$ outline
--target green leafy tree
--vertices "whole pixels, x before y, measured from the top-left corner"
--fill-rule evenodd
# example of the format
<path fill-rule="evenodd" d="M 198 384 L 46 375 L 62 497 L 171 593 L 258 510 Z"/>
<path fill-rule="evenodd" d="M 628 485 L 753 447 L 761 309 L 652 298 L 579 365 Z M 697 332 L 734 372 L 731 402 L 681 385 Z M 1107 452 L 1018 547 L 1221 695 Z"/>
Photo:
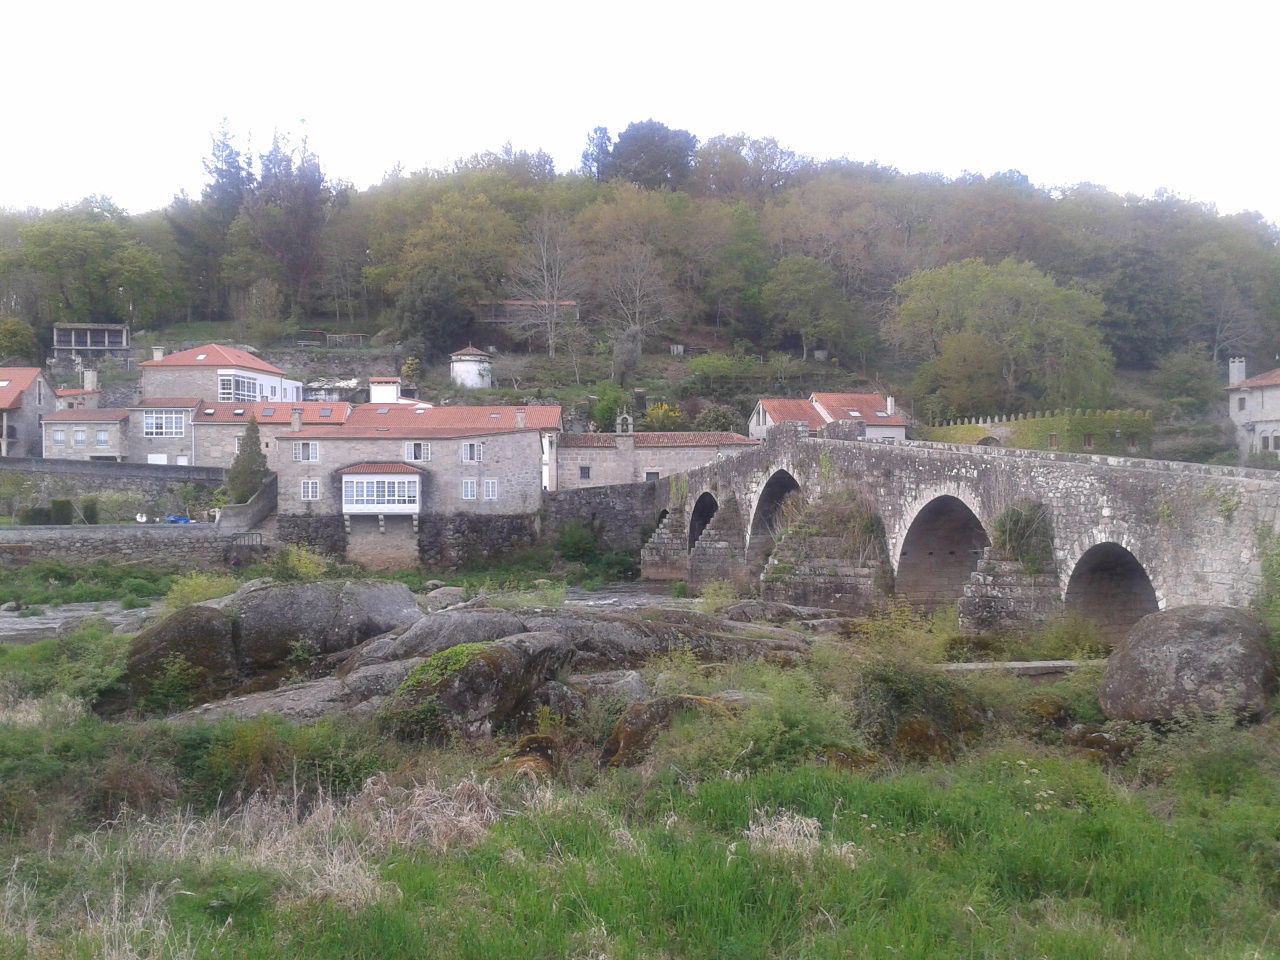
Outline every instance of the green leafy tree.
<path fill-rule="evenodd" d="M 251 418 L 241 439 L 240 447 L 228 473 L 227 488 L 232 503 L 245 503 L 260 489 L 269 472 L 266 457 L 262 449 L 259 426 L 255 418 Z"/>
<path fill-rule="evenodd" d="M 1100 325 L 1104 307 L 1098 296 L 1061 286 L 1030 264 L 1008 259 L 993 267 L 975 258 L 917 272 L 896 287 L 900 300 L 898 310 L 885 329 L 886 338 L 907 354 L 924 360 L 939 356 L 947 339 L 960 332 L 981 337 L 1003 349 L 1000 376 L 1006 396 L 1014 397 L 1022 392 L 1048 406 L 1103 404 L 1109 396 L 1114 359 L 1102 340 Z M 970 355 L 973 340 L 954 345 Z"/>
<path fill-rule="evenodd" d="M 722 432 L 742 433 L 747 418 L 730 406 L 717 404 L 708 407 L 701 411 L 694 420 L 692 426 L 695 431 Z"/>
<path fill-rule="evenodd" d="M 38 348 L 35 332 L 32 325 L 21 319 L 10 317 L 0 320 L 0 362 L 7 360 L 31 361 L 36 357 Z"/>
<path fill-rule="evenodd" d="M 679 189 L 688 179 L 692 170 L 692 157 L 698 141 L 689 131 L 672 129 L 661 123 L 651 119 L 643 122 L 633 122 L 618 137 L 611 151 L 614 174 L 649 190 L 664 187 Z"/>
<path fill-rule="evenodd" d="M 1152 379 L 1152 385 L 1162 398 L 1171 402 L 1183 412 L 1189 414 L 1201 414 L 1208 410 L 1220 396 L 1220 385 L 1217 369 L 1205 344 L 1191 344 L 1161 358 Z"/>
<path fill-rule="evenodd" d="M 820 342 L 835 337 L 850 319 L 850 311 L 837 286 L 835 274 L 829 266 L 807 256 L 792 256 L 784 259 L 774 268 L 762 291 L 764 303 L 771 313 L 778 317 L 780 330 L 800 336 L 803 356 L 807 361 L 811 350 Z"/>

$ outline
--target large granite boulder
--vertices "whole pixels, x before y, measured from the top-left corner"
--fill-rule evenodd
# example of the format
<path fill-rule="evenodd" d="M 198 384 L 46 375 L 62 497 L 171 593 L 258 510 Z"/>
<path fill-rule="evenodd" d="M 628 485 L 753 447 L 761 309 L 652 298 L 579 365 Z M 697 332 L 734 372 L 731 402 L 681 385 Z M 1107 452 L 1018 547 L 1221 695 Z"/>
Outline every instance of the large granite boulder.
<path fill-rule="evenodd" d="M 385 727 L 405 738 L 428 738 L 454 732 L 471 737 L 487 737 L 513 717 L 535 691 L 572 662 L 576 651 L 565 638 L 550 632 L 528 632 L 493 642 L 458 645 L 434 655 L 414 669 L 378 713 Z"/>
<path fill-rule="evenodd" d="M 135 636 L 129 647 L 124 680 L 125 696 L 123 702 L 113 698 L 104 705 L 107 709 L 124 707 L 146 697 L 156 683 L 172 669 L 173 664 L 181 662 L 197 673 L 189 674 L 193 686 L 190 695 L 203 701 L 226 695 L 241 679 L 234 635 L 236 621 L 224 611 L 198 606 L 188 606 L 149 626 Z"/>
<path fill-rule="evenodd" d="M 1141 619 L 1110 656 L 1098 699 L 1107 718 L 1142 722 L 1170 720 L 1184 714 L 1262 716 L 1276 688 L 1276 673 L 1265 626 L 1249 612 L 1234 608 L 1195 605 L 1155 612 Z"/>
<path fill-rule="evenodd" d="M 331 581 L 279 584 L 255 581 L 220 599 L 185 607 L 147 626 L 131 641 L 124 680 L 125 695 L 104 705 L 109 710 L 134 705 L 148 694 L 161 676 L 172 675 L 174 663 L 184 663 L 191 688 L 184 693 L 199 702 L 280 682 L 300 647 L 322 655 L 344 650 L 370 638 L 408 625 L 423 616 L 412 593 L 402 583 L 373 581 Z"/>

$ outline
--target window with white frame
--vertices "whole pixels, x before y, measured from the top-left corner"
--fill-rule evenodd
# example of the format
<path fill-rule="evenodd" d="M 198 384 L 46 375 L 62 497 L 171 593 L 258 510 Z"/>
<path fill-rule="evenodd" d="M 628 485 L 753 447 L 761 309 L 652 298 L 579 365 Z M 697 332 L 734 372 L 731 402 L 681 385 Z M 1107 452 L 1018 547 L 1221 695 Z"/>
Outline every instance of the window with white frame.
<path fill-rule="evenodd" d="M 66 442 L 66 435 L 65 430 L 56 429 L 52 431 L 52 444 L 58 446 L 64 446 Z"/>
<path fill-rule="evenodd" d="M 237 375 L 219 375 L 219 402 L 254 402 L 258 397 L 258 384 L 254 379 Z"/>
<path fill-rule="evenodd" d="M 462 481 L 462 499 L 467 500 L 475 500 L 477 497 L 477 481 L 473 479 Z"/>
<path fill-rule="evenodd" d="M 143 434 L 147 437 L 180 437 L 185 435 L 185 415 L 183 410 L 163 409 L 151 409 L 143 412 Z"/>
<path fill-rule="evenodd" d="M 234 450 L 237 454 L 241 451 L 241 447 L 243 436 L 236 436 L 234 439 Z"/>
<path fill-rule="evenodd" d="M 314 441 L 294 441 L 293 460 L 298 461 L 314 462 L 318 461 L 318 442 Z"/>
<path fill-rule="evenodd" d="M 351 506 L 418 505 L 418 480 L 414 478 L 390 480 L 343 480 L 343 504 Z"/>
<path fill-rule="evenodd" d="M 320 491 L 319 480 L 315 478 L 306 478 L 301 480 L 300 493 L 300 499 L 303 501 L 318 501 L 320 498 Z"/>
<path fill-rule="evenodd" d="M 431 444 L 427 442 L 406 442 L 404 446 L 404 459 L 407 461 L 429 461 L 431 458 Z"/>
<path fill-rule="evenodd" d="M 101 447 L 109 446 L 109 431 L 106 429 L 98 429 L 96 432 L 96 446 Z"/>
<path fill-rule="evenodd" d="M 461 445 L 461 456 L 462 462 L 471 463 L 484 462 L 484 443 L 465 443 Z"/>
<path fill-rule="evenodd" d="M 486 478 L 483 482 L 483 498 L 486 500 L 496 500 L 498 495 L 498 484 L 496 479 L 490 478 Z"/>
<path fill-rule="evenodd" d="M 86 446 L 86 431 L 82 430 L 75 430 L 73 433 L 73 444 L 76 446 Z"/>

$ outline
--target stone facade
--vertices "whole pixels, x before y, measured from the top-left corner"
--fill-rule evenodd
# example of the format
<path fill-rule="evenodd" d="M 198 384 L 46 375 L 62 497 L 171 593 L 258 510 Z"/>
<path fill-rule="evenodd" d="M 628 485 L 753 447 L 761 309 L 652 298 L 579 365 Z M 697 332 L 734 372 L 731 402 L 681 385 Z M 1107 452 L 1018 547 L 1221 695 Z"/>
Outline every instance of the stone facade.
<path fill-rule="evenodd" d="M 48 459 L 61 459 L 85 461 L 98 460 L 124 460 L 127 456 L 128 439 L 126 430 L 128 419 L 110 411 L 99 414 L 100 419 L 93 419 L 93 410 L 75 410 L 75 419 L 63 420 L 57 413 L 43 423 L 43 456 Z M 79 414 L 91 414 L 87 418 Z"/>
<path fill-rule="evenodd" d="M 420 518 L 418 537 L 418 558 L 428 569 L 443 571 L 499 560 L 511 551 L 535 543 L 539 533 L 538 515 L 534 514 L 511 515 L 453 513 L 449 514 L 430 514 Z"/>
<path fill-rule="evenodd" d="M 430 444 L 430 459 L 410 463 L 422 473 L 418 513 L 462 513 L 492 515 L 535 513 L 541 508 L 542 476 L 542 444 L 538 430 L 475 437 L 420 440 L 330 437 L 314 440 L 317 461 L 294 461 L 294 441 L 287 436 L 277 446 L 269 462 L 280 478 L 279 512 L 284 515 L 342 515 L 342 479 L 335 471 L 361 463 L 405 463 L 405 443 L 421 442 Z M 483 444 L 483 459 L 477 462 L 463 461 L 464 445 Z M 319 480 L 318 500 L 303 500 L 302 480 Z M 496 481 L 495 496 L 486 498 L 486 480 Z M 464 490 L 464 480 L 475 485 Z"/>
<path fill-rule="evenodd" d="M 30 376 L 31 368 L 0 368 L 0 408 L 0 457 L 38 457 L 42 454 L 43 440 L 40 424 L 43 418 L 57 410 L 56 392 L 53 385 L 42 371 Z M 10 400 L 7 396 L 10 384 L 17 386 L 24 372 L 30 383 Z"/>
<path fill-rule="evenodd" d="M 150 367 L 143 364 L 141 387 L 143 397 L 179 397 L 213 401 L 219 400 L 219 371 L 233 370 L 236 375 L 255 381 L 258 385 L 259 399 L 284 403 L 301 400 L 301 383 L 283 376 L 255 370 L 243 370 L 230 367 Z"/>
<path fill-rule="evenodd" d="M 771 544 L 770 523 L 787 494 L 820 499 L 825 493 L 859 489 L 877 506 L 897 590 L 911 600 L 908 583 L 952 583 L 951 603 L 966 594 L 994 601 L 1007 591 L 1010 610 L 1021 604 L 1027 623 L 1067 607 L 1095 614 L 1114 626 L 1154 609 L 1193 603 L 1246 606 L 1261 585 L 1262 530 L 1270 535 L 1280 527 L 1280 480 L 1272 472 L 1172 462 L 918 442 L 882 443 L 864 440 L 835 440 L 784 425 L 771 431 L 765 444 L 736 458 L 657 482 L 654 506 L 662 522 L 642 554 L 645 576 L 701 581 L 729 577 L 757 587 L 767 558 L 758 546 Z M 1013 506 L 1031 500 L 1043 505 L 1052 541 L 1051 585 L 1009 577 L 1011 572 L 983 565 L 996 518 Z M 705 493 L 721 505 L 709 521 L 697 519 L 695 507 Z M 706 525 L 690 543 L 699 521 Z"/>

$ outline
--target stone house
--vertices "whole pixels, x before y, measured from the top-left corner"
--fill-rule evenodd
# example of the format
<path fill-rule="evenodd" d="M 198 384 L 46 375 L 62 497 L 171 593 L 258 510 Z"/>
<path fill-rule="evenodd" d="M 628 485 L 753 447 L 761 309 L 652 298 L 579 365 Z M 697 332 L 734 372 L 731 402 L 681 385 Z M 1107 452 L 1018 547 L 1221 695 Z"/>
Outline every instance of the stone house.
<path fill-rule="evenodd" d="M 1280 367 L 1252 377 L 1247 377 L 1245 357 L 1232 357 L 1228 363 L 1228 414 L 1236 428 L 1236 441 L 1241 456 L 1259 453 L 1275 453 L 1280 450 Z"/>
<path fill-rule="evenodd" d="M 157 464 L 195 465 L 199 462 L 192 422 L 196 411 L 202 403 L 198 397 L 146 397 L 128 409 L 128 461 Z"/>
<path fill-rule="evenodd" d="M 142 373 L 141 390 L 143 397 L 192 396 L 218 402 L 250 403 L 259 401 L 298 402 L 302 401 L 302 383 L 289 379 L 282 370 L 244 350 L 215 343 L 164 356 L 160 348 L 155 348 L 156 357 L 139 365 Z"/>
<path fill-rule="evenodd" d="M 260 402 L 254 403 L 201 402 L 192 416 L 192 427 L 195 443 L 196 465 L 229 467 L 240 449 L 241 441 L 250 420 L 257 420 L 263 451 L 271 463 L 281 434 L 311 426 L 321 427 L 345 423 L 353 407 L 349 403 L 302 402 Z"/>
<path fill-rule="evenodd" d="M 99 409 L 92 407 L 63 409 L 47 415 L 43 422 L 43 456 L 48 459 L 111 461 L 121 462 L 128 459 L 128 438 L 127 427 L 131 412 L 124 409 Z"/>
<path fill-rule="evenodd" d="M 44 372 L 39 367 L 0 367 L 0 456 L 37 457 L 41 455 L 43 444 L 41 425 L 43 419 L 57 410 L 57 400 L 55 388 Z"/>
<path fill-rule="evenodd" d="M 354 409 L 344 425 L 306 426 L 281 434 L 270 462 L 278 477 L 278 511 L 283 516 L 321 515 L 342 516 L 349 526 L 352 517 L 462 513 L 500 515 L 536 513 L 551 476 L 552 438 L 562 429 L 559 406 L 503 407 L 441 407 L 367 404 Z"/>
<path fill-rule="evenodd" d="M 748 433 L 754 439 L 763 439 L 768 429 L 777 423 L 786 422 L 805 423 L 812 432 L 831 422 L 860 422 L 865 424 L 865 435 L 867 439 L 890 440 L 905 440 L 908 421 L 897 409 L 894 397 L 874 393 L 815 393 L 806 400 L 774 398 L 760 399 L 749 418 Z"/>
<path fill-rule="evenodd" d="M 702 467 L 718 459 L 735 455 L 758 445 L 759 441 L 739 434 L 726 432 L 563 433 L 555 442 L 555 478 L 550 488 L 562 490 L 605 485 L 655 481 L 668 475 Z"/>

